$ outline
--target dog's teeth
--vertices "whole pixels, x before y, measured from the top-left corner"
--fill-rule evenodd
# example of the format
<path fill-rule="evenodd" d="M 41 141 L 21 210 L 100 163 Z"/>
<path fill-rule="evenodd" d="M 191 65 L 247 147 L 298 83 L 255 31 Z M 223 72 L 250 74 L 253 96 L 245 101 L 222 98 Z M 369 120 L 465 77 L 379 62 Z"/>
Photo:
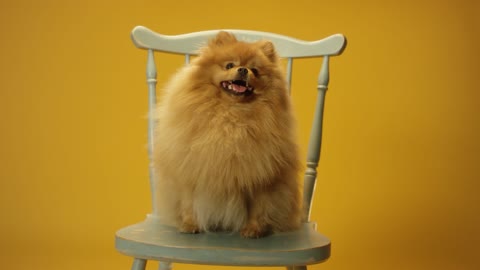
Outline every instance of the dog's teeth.
<path fill-rule="evenodd" d="M 228 86 L 229 91 L 230 90 L 232 90 L 232 85 L 230 83 Z"/>

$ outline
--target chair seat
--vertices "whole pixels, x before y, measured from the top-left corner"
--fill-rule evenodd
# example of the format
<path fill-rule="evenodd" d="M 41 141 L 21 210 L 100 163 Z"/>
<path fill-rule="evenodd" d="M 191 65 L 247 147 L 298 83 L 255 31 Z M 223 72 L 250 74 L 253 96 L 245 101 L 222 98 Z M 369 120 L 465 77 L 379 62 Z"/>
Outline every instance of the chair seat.
<path fill-rule="evenodd" d="M 330 239 L 316 232 L 314 223 L 306 223 L 297 231 L 273 234 L 259 239 L 245 239 L 237 233 L 225 232 L 211 232 L 196 234 L 188 234 L 180 233 L 173 227 L 162 224 L 159 220 L 149 216 L 145 221 L 119 230 L 116 234 L 116 249 L 123 254 L 144 259 L 150 259 L 168 262 L 174 262 L 198 264 L 211 264 L 235 266 L 284 266 L 307 265 L 318 263 L 328 259 L 330 255 Z"/>

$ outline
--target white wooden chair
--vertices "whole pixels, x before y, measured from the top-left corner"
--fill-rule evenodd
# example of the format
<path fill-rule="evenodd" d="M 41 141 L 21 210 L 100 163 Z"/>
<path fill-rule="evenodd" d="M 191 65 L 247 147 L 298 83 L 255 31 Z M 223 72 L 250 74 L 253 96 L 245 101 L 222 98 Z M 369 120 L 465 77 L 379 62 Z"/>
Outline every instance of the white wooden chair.
<path fill-rule="evenodd" d="M 300 229 L 293 232 L 279 233 L 258 239 L 244 239 L 237 233 L 219 232 L 215 233 L 185 234 L 180 233 L 174 228 L 161 224 L 156 215 L 153 174 L 152 168 L 150 168 L 150 181 L 152 189 L 153 211 L 144 221 L 121 229 L 116 234 L 116 250 L 135 259 L 131 270 L 144 270 L 148 259 L 160 261 L 159 270 L 171 269 L 171 262 L 201 264 L 239 266 L 285 266 L 289 269 L 306 269 L 307 265 L 316 264 L 327 260 L 330 255 L 330 240 L 316 231 L 316 224 L 310 221 L 310 211 L 315 184 L 320 151 L 324 100 L 329 80 L 329 57 L 341 54 L 346 46 L 346 39 L 342 34 L 336 34 L 320 40 L 309 42 L 271 33 L 241 30 L 225 30 L 234 34 L 240 40 L 254 41 L 258 39 L 267 39 L 273 42 L 279 55 L 287 60 L 287 79 L 290 84 L 293 58 L 323 57 L 323 62 L 318 79 L 318 90 L 316 106 L 307 155 L 307 167 L 304 178 L 304 199 L 306 219 Z M 189 62 L 190 55 L 194 55 L 199 46 L 215 35 L 219 30 L 205 31 L 172 36 L 162 35 L 141 26 L 136 26 L 130 34 L 136 47 L 148 50 L 147 65 L 147 80 L 149 91 L 149 123 L 148 134 L 149 154 L 151 159 L 153 146 L 153 120 L 152 115 L 156 100 L 156 69 L 154 59 L 154 51 L 158 51 L 185 55 L 186 63 Z"/>

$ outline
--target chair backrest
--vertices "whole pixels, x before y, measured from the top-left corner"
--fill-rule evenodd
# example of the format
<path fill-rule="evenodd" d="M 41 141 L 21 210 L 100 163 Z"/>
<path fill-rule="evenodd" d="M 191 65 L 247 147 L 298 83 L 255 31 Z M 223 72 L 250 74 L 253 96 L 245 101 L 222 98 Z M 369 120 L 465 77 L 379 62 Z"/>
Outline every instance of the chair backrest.
<path fill-rule="evenodd" d="M 317 87 L 318 92 L 316 105 L 307 152 L 307 167 L 304 177 L 304 190 L 303 194 L 307 221 L 309 220 L 312 201 L 314 192 L 321 146 L 322 134 L 323 110 L 326 90 L 328 89 L 329 75 L 329 57 L 341 54 L 346 46 L 346 38 L 341 34 L 336 34 L 317 41 L 304 41 L 281 35 L 265 32 L 245 30 L 234 30 L 222 29 L 234 34 L 238 40 L 249 41 L 255 41 L 261 39 L 266 39 L 273 42 L 280 57 L 287 59 L 287 83 L 291 83 L 293 59 L 302 58 L 323 57 L 323 62 L 318 76 Z M 153 135 L 155 126 L 153 114 L 155 109 L 157 73 L 154 58 L 154 51 L 185 55 L 185 63 L 189 63 L 191 55 L 195 55 L 200 47 L 217 34 L 220 30 L 203 31 L 179 35 L 162 35 L 142 26 L 137 26 L 132 31 L 131 36 L 134 43 L 137 47 L 148 51 L 147 60 L 147 81 L 149 92 L 148 153 L 151 162 L 154 146 Z M 152 193 L 153 213 L 157 214 L 155 192 L 155 177 L 152 165 L 150 165 L 150 182 Z"/>

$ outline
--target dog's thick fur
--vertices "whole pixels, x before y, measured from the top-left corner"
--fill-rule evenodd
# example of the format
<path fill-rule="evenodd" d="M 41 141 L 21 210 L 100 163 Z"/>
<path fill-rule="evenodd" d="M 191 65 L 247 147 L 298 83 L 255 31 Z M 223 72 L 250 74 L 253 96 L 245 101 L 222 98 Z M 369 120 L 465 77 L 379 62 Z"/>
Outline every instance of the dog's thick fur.
<path fill-rule="evenodd" d="M 212 230 L 240 231 L 244 237 L 258 238 L 271 232 L 293 230 L 299 227 L 301 216 L 301 201 L 297 179 L 299 164 L 293 115 L 282 66 L 271 42 L 263 41 L 249 43 L 238 41 L 231 33 L 221 32 L 200 51 L 199 56 L 179 72 L 167 85 L 158 106 L 154 156 L 154 165 L 157 178 L 156 191 L 158 214 L 165 221 L 175 225 L 181 232 L 190 233 Z M 237 86 L 236 91 L 225 89 L 222 82 L 242 79 L 248 85 L 244 88 Z M 246 87 L 252 88 L 252 92 L 247 94 Z"/>

